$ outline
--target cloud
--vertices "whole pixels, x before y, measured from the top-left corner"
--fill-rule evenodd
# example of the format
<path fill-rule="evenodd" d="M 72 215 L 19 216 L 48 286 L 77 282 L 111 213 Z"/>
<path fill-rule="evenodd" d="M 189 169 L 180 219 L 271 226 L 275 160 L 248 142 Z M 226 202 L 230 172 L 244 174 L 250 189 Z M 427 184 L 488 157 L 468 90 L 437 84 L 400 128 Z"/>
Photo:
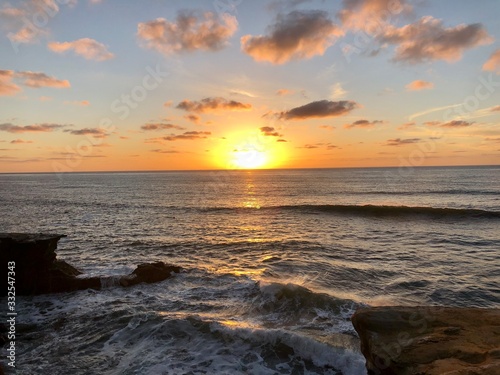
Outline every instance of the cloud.
<path fill-rule="evenodd" d="M 285 14 L 279 14 L 274 24 L 270 26 L 269 35 L 260 35 L 258 36 L 246 35 L 241 38 L 241 47 L 243 51 L 252 57 L 255 61 L 262 62 L 269 62 L 275 64 L 282 64 L 292 60 L 307 59 L 317 55 L 323 55 L 328 48 L 335 42 L 335 39 L 343 34 L 339 27 L 335 25 L 329 17 L 328 13 L 324 11 L 314 10 L 308 11 L 295 11 Z"/>
<path fill-rule="evenodd" d="M 28 43 L 34 43 L 40 36 L 47 35 L 49 31 L 43 24 L 47 24 L 46 20 L 57 15 L 59 11 L 58 1 L 54 0 L 28 0 L 20 2 L 20 7 L 13 7 L 7 2 L 4 7 L 0 10 L 0 20 L 5 29 L 9 31 L 7 35 L 9 39 L 13 44 Z"/>
<path fill-rule="evenodd" d="M 9 142 L 12 144 L 20 144 L 33 143 L 33 141 L 26 140 L 20 139 L 16 139 Z"/>
<path fill-rule="evenodd" d="M 493 107 L 489 110 L 492 112 L 499 112 L 500 110 L 500 105 L 498 105 Z"/>
<path fill-rule="evenodd" d="M 141 129 L 147 131 L 156 130 L 173 129 L 180 130 L 184 130 L 186 129 L 182 127 L 177 125 L 172 124 L 156 123 L 148 123 L 141 126 Z"/>
<path fill-rule="evenodd" d="M 424 122 L 425 125 L 430 126 L 436 126 L 446 128 L 459 128 L 466 127 L 470 126 L 474 124 L 474 122 L 472 122 L 461 120 L 454 120 L 452 121 L 446 122 L 432 121 Z"/>
<path fill-rule="evenodd" d="M 345 129 L 360 128 L 371 128 L 378 124 L 380 124 L 384 123 L 384 121 L 378 120 L 370 121 L 363 119 L 362 120 L 358 120 L 350 124 L 345 124 L 344 127 Z"/>
<path fill-rule="evenodd" d="M 342 86 L 340 83 L 335 83 L 331 88 L 331 93 L 330 97 L 332 100 L 336 100 L 344 98 L 346 96 L 347 92 Z"/>
<path fill-rule="evenodd" d="M 21 92 L 21 88 L 15 84 L 11 82 L 14 76 L 14 72 L 11 70 L 0 70 L 0 96 L 11 96 L 16 95 L 20 90 Z"/>
<path fill-rule="evenodd" d="M 420 142 L 420 138 L 412 138 L 408 139 L 394 138 L 396 139 L 391 139 L 387 140 L 385 145 L 388 146 L 401 146 L 409 144 L 412 144 Z"/>
<path fill-rule="evenodd" d="M 280 89 L 276 91 L 276 95 L 280 96 L 284 96 L 293 94 L 294 92 L 292 90 L 284 89 Z"/>
<path fill-rule="evenodd" d="M 86 100 L 82 100 L 84 101 L 64 101 L 63 104 L 68 105 L 86 106 L 89 106 L 90 104 L 90 102 Z"/>
<path fill-rule="evenodd" d="M 163 106 L 167 108 L 171 107 L 173 105 L 173 101 L 169 100 L 171 101 L 166 101 Z"/>
<path fill-rule="evenodd" d="M 155 149 L 154 149 L 152 149 L 151 152 L 159 153 L 170 154 L 177 154 L 181 152 L 174 150 L 172 150 Z"/>
<path fill-rule="evenodd" d="M 278 133 L 274 127 L 265 126 L 260 128 L 259 129 L 264 136 L 268 136 L 281 137 L 282 135 Z"/>
<path fill-rule="evenodd" d="M 284 139 L 278 139 L 277 142 L 283 142 L 283 143 L 288 141 Z"/>
<path fill-rule="evenodd" d="M 44 73 L 38 72 L 25 71 L 15 72 L 15 76 L 23 80 L 22 84 L 32 88 L 50 87 L 55 88 L 70 88 L 70 83 L 66 80 L 60 80 L 56 78 L 48 76 Z"/>
<path fill-rule="evenodd" d="M 408 91 L 416 91 L 428 89 L 432 89 L 434 86 L 435 85 L 431 82 L 426 81 L 422 80 L 415 80 L 405 86 Z"/>
<path fill-rule="evenodd" d="M 66 127 L 67 125 L 54 124 L 50 124 L 46 123 L 29 125 L 23 126 L 14 125 L 10 123 L 4 123 L 0 125 L 0 131 L 4 131 L 12 133 L 40 132 L 51 132 L 58 129 Z"/>
<path fill-rule="evenodd" d="M 482 69 L 486 71 L 494 71 L 498 74 L 500 74 L 500 49 L 496 49 L 490 56 L 483 66 Z"/>
<path fill-rule="evenodd" d="M 184 116 L 184 118 L 191 122 L 193 122 L 195 124 L 200 124 L 201 121 L 201 117 L 197 115 L 193 114 L 188 115 Z"/>
<path fill-rule="evenodd" d="M 105 129 L 101 128 L 82 128 L 84 129 L 70 130 L 64 130 L 64 132 L 67 132 L 73 135 L 89 135 L 95 138 L 104 138 L 109 135 Z"/>
<path fill-rule="evenodd" d="M 343 0 L 343 9 L 337 13 L 337 17 L 341 20 L 343 27 L 354 30 L 362 30 L 371 33 L 375 33 L 381 29 L 391 21 L 391 19 L 398 15 L 407 15 L 411 14 L 413 9 L 411 5 L 405 0 Z"/>
<path fill-rule="evenodd" d="M 322 100 L 320 101 L 315 101 L 299 107 L 297 107 L 285 112 L 281 112 L 278 116 L 280 119 L 291 120 L 299 120 L 311 118 L 338 117 L 348 113 L 359 106 L 356 102 L 350 101 L 334 101 Z"/>
<path fill-rule="evenodd" d="M 191 11 L 180 11 L 177 15 L 175 22 L 171 22 L 163 18 L 158 18 L 155 20 L 138 24 L 138 28 L 137 35 L 147 48 L 153 49 L 167 55 L 180 52 L 190 52 L 198 50 L 211 51 L 216 51 L 225 47 L 228 43 L 229 38 L 235 33 L 238 27 L 238 23 L 235 17 L 226 13 L 218 16 L 211 12 L 202 13 Z"/>
<path fill-rule="evenodd" d="M 105 45 L 96 41 L 96 40 L 88 38 L 83 38 L 70 42 L 52 42 L 48 44 L 48 48 L 52 51 L 58 53 L 64 53 L 68 51 L 72 50 L 76 55 L 81 56 L 88 60 L 103 61 L 108 60 L 114 57 L 114 54 L 110 53 Z"/>
<path fill-rule="evenodd" d="M 210 112 L 217 112 L 226 110 L 235 111 L 246 111 L 252 108 L 251 104 L 247 104 L 231 100 L 231 102 L 223 98 L 219 97 L 205 98 L 200 101 L 196 101 L 184 100 L 175 107 L 189 112 L 203 113 Z"/>
<path fill-rule="evenodd" d="M 182 134 L 176 134 L 178 135 L 173 134 L 168 136 L 150 139 L 147 140 L 148 143 L 154 143 L 164 141 L 170 141 L 187 140 L 191 140 L 206 139 L 210 134 L 211 136 L 211 132 L 207 132 L 189 131 L 190 132 L 185 132 Z"/>
<path fill-rule="evenodd" d="M 405 130 L 413 128 L 416 124 L 415 122 L 408 122 L 401 125 L 401 126 L 396 129 L 400 130 Z"/>
<path fill-rule="evenodd" d="M 322 125 L 318 127 L 321 129 L 326 129 L 324 130 L 334 131 L 332 130 L 336 129 L 336 127 L 332 125 Z"/>
<path fill-rule="evenodd" d="M 465 50 L 490 43 L 494 41 L 481 24 L 477 23 L 468 25 L 463 24 L 453 27 L 445 28 L 442 23 L 442 20 L 433 18 L 432 16 L 426 16 L 414 23 L 398 28 L 389 24 L 377 37 L 379 42 L 397 45 L 394 61 L 412 64 L 438 60 L 444 60 L 450 62 L 454 62 L 459 60 Z"/>

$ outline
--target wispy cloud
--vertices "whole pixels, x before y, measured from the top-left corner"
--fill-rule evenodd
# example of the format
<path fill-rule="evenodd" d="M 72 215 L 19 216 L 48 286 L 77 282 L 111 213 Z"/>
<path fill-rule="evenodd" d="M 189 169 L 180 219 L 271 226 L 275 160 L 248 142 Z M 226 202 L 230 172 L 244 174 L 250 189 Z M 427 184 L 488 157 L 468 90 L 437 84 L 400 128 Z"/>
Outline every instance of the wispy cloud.
<path fill-rule="evenodd" d="M 486 71 L 493 71 L 497 73 L 498 74 L 500 74 L 500 49 L 496 49 L 490 56 L 483 66 L 482 69 Z"/>
<path fill-rule="evenodd" d="M 448 122 L 432 121 L 424 122 L 425 125 L 430 126 L 435 126 L 445 128 L 461 128 L 470 126 L 474 124 L 474 122 L 465 121 L 461 120 L 454 120 Z"/>
<path fill-rule="evenodd" d="M 228 43 L 229 38 L 235 33 L 238 27 L 238 23 L 235 17 L 226 13 L 223 14 L 219 17 L 211 12 L 202 13 L 193 11 L 180 11 L 175 21 L 171 22 L 163 18 L 159 18 L 148 22 L 138 24 L 138 29 L 137 34 L 142 43 L 148 48 L 153 49 L 168 55 L 173 53 L 186 52 L 192 52 L 197 50 L 212 51 L 216 51 L 225 47 Z"/>
<path fill-rule="evenodd" d="M 86 100 L 81 100 L 83 101 L 64 101 L 63 103 L 66 105 L 86 106 L 90 106 L 90 102 Z"/>
<path fill-rule="evenodd" d="M 458 103 L 460 104 L 454 104 L 446 106 L 431 108 L 430 109 L 415 113 L 409 116 L 408 119 L 411 121 L 418 117 L 419 117 L 432 113 L 448 109 L 458 107 L 462 105 L 462 103 Z"/>
<path fill-rule="evenodd" d="M 50 42 L 47 47 L 52 51 L 58 53 L 64 53 L 68 51 L 73 51 L 76 55 L 81 56 L 88 60 L 103 61 L 108 60 L 114 57 L 114 54 L 108 51 L 107 47 L 104 44 L 100 43 L 93 39 L 87 38 L 83 38 L 70 42 Z"/>
<path fill-rule="evenodd" d="M 284 96 L 293 94 L 294 92 L 292 90 L 284 89 L 280 89 L 276 91 L 276 95 L 280 96 Z"/>
<path fill-rule="evenodd" d="M 332 22 L 327 12 L 318 10 L 304 11 L 295 10 L 286 14 L 279 14 L 274 24 L 270 26 L 269 34 L 256 36 L 246 35 L 241 38 L 241 47 L 244 52 L 252 57 L 255 61 L 262 62 L 269 62 L 275 64 L 283 64 L 292 60 L 308 59 L 318 55 L 323 55 L 327 49 L 335 42 L 336 38 L 344 34 L 340 28 Z"/>
<path fill-rule="evenodd" d="M 168 136 L 154 138 L 148 139 L 147 138 L 146 143 L 160 143 L 163 141 L 167 141 L 171 142 L 172 141 L 195 140 L 204 139 L 209 138 L 207 137 L 211 135 L 211 132 L 207 132 L 189 131 L 190 132 L 185 132 L 182 134 L 172 134 Z"/>
<path fill-rule="evenodd" d="M 426 81 L 422 80 L 415 80 L 405 86 L 408 91 L 416 91 L 428 89 L 432 89 L 434 86 L 435 85 L 431 82 Z"/>
<path fill-rule="evenodd" d="M 25 144 L 32 143 L 34 142 L 30 140 L 16 139 L 9 142 L 12 144 Z"/>

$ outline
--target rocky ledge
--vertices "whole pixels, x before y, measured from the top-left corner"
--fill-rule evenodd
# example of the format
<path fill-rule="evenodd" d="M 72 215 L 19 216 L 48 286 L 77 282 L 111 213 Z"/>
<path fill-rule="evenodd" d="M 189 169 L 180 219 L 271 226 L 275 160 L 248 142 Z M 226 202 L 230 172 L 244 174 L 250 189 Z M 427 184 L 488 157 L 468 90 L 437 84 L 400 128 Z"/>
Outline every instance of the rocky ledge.
<path fill-rule="evenodd" d="M 366 359 L 366 365 L 369 374 L 394 375 L 476 375 L 493 375 L 500 374 L 500 309 L 493 309 L 438 307 L 374 307 L 360 309 L 352 317 L 353 324 L 361 339 L 361 350 Z"/>
<path fill-rule="evenodd" d="M 109 284 L 109 278 L 93 277 L 83 277 L 82 273 L 65 261 L 57 259 L 56 250 L 58 241 L 65 235 L 53 234 L 40 234 L 0 233 L 0 279 L 8 281 L 9 262 L 14 262 L 15 282 L 15 295 L 34 295 L 52 293 L 68 292 L 85 289 L 101 289 L 103 283 Z M 149 283 L 157 282 L 171 277 L 172 273 L 177 273 L 181 271 L 180 267 L 161 262 L 140 264 L 131 274 L 113 278 L 117 285 L 130 286 L 144 282 Z M 0 296 L 6 296 L 8 288 L 1 288 Z"/>

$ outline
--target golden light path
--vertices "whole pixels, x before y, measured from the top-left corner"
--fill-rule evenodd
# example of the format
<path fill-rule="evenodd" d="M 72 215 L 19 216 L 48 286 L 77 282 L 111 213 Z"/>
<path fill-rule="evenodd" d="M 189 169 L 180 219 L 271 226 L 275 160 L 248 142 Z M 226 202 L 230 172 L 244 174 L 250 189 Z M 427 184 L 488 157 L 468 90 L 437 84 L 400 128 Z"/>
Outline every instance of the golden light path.
<path fill-rule="evenodd" d="M 287 154 L 286 143 L 279 142 L 273 137 L 265 137 L 258 134 L 250 133 L 235 133 L 226 136 L 214 153 L 215 163 L 219 167 L 227 169 L 261 169 L 276 168 L 282 166 L 286 160 Z"/>

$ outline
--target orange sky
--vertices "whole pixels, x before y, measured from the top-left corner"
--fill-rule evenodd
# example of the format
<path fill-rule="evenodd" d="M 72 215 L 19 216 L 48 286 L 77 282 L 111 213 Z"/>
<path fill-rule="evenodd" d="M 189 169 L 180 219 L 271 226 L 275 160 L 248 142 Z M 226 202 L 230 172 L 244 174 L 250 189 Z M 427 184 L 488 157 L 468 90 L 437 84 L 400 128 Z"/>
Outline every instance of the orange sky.
<path fill-rule="evenodd" d="M 473 2 L 445 0 L 439 2 L 372 0 L 326 2 L 311 0 L 295 1 L 158 1 L 145 4 L 113 0 L 27 1 L 0 5 L 1 36 L 0 81 L 0 172 L 34 172 L 248 168 L 300 168 L 500 164 L 500 25 L 497 20 L 500 2 L 484 0 L 478 8 Z"/>

